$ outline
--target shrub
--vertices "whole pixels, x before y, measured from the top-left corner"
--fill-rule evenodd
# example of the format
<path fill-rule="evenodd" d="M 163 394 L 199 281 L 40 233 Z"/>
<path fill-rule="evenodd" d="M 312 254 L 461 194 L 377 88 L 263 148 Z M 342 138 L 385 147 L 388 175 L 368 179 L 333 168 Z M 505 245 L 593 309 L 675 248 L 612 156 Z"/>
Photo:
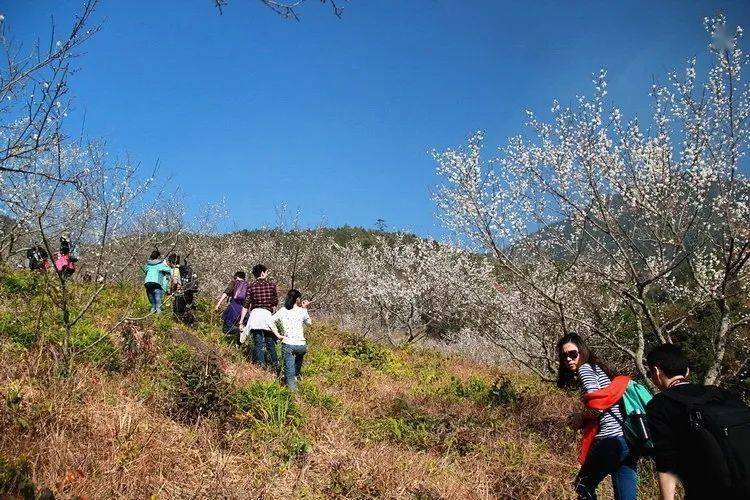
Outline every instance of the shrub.
<path fill-rule="evenodd" d="M 33 499 L 35 496 L 35 489 L 30 477 L 30 469 L 28 461 L 24 456 L 16 459 L 6 459 L 0 455 L 0 497 L 5 498 L 6 496 L 10 498 L 15 498 L 19 496 L 25 499 Z"/>
<path fill-rule="evenodd" d="M 273 381 L 269 382 L 257 382 L 247 386 L 235 392 L 230 396 L 230 402 L 234 411 L 241 414 L 240 419 L 248 420 L 250 424 L 261 422 L 276 427 L 292 426 L 297 427 L 301 422 L 301 416 L 293 401 L 291 392 L 286 388 Z"/>
<path fill-rule="evenodd" d="M 508 377 L 501 375 L 495 382 L 486 395 L 486 400 L 489 405 L 505 407 L 517 405 L 523 395 L 522 392 L 517 389 Z"/>
<path fill-rule="evenodd" d="M 228 386 L 219 367 L 209 359 L 200 359 L 196 356 L 185 346 L 180 346 L 169 352 L 169 357 L 172 362 L 174 387 L 173 392 L 171 414 L 177 420 L 192 423 L 201 418 L 217 416 L 222 417 L 226 415 L 229 409 L 228 400 Z"/>
<path fill-rule="evenodd" d="M 346 340 L 342 349 L 343 354 L 354 358 L 375 368 L 383 368 L 391 359 L 391 353 L 383 346 L 361 335 L 349 335 Z"/>
<path fill-rule="evenodd" d="M 491 387 L 483 380 L 476 377 L 470 376 L 465 383 L 454 377 L 453 376 L 445 391 L 452 395 L 473 400 L 481 404 L 492 406 L 506 407 L 514 405 L 518 402 L 522 395 L 509 378 L 502 374 Z"/>
<path fill-rule="evenodd" d="M 474 376 L 470 376 L 465 383 L 457 378 L 452 376 L 447 388 L 447 392 L 458 397 L 470 399 L 480 402 L 484 402 L 489 392 L 490 388 L 488 384 L 483 380 Z"/>
<path fill-rule="evenodd" d="M 359 428 L 367 438 L 375 440 L 388 440 L 408 445 L 424 451 L 438 444 L 444 436 L 447 430 L 447 425 L 446 421 L 413 408 L 404 400 L 399 398 L 394 401 L 388 416 L 377 418 L 362 418 L 357 421 Z"/>

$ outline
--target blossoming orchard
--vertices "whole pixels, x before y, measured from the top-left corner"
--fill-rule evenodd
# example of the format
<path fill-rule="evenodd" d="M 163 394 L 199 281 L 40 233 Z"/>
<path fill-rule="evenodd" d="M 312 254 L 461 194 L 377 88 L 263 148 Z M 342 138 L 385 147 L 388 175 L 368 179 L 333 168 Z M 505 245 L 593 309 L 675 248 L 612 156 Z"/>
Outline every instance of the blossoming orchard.
<path fill-rule="evenodd" d="M 681 72 L 670 73 L 650 90 L 652 115 L 648 123 L 624 119 L 625 111 L 608 104 L 606 71 L 595 75 L 593 96 L 579 97 L 573 107 L 553 102 L 548 120 L 528 112 L 530 134 L 513 138 L 490 159 L 483 155 L 483 133 L 473 134 L 465 148 L 433 153 L 443 182 L 434 196 L 444 222 L 466 245 L 494 261 L 502 285 L 518 297 L 519 309 L 510 314 L 523 316 L 529 310 L 538 311 L 535 328 L 502 334 L 489 329 L 486 334 L 503 338 L 509 348 L 518 342 L 539 348 L 519 361 L 546 376 L 552 376 L 554 352 L 542 350 L 551 338 L 571 329 L 589 332 L 601 347 L 622 355 L 645 376 L 644 350 L 650 343 L 680 341 L 694 346 L 706 356 L 705 381 L 710 384 L 735 375 L 747 362 L 747 327 L 750 322 L 750 274 L 747 263 L 750 258 L 750 185 L 741 172 L 747 149 L 750 96 L 746 76 L 748 58 L 741 48 L 742 29 L 728 34 L 724 17 L 705 19 L 712 65 L 701 79 L 696 58 Z"/>

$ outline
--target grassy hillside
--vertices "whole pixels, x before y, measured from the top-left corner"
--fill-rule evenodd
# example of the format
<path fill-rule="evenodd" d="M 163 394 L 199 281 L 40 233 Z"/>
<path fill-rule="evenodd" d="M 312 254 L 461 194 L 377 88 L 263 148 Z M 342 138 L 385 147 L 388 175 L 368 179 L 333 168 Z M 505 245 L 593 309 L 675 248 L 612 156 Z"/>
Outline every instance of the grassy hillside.
<path fill-rule="evenodd" d="M 292 395 L 270 375 L 247 362 L 243 353 L 224 340 L 216 318 L 205 304 L 200 305 L 200 328 L 188 331 L 166 315 L 117 324 L 125 314 L 143 316 L 148 309 L 140 287 L 109 288 L 84 322 L 75 328 L 72 343 L 79 352 L 72 370 L 59 370 L 49 339 L 59 338 L 54 313 L 32 274 L 0 272 L 0 455 L 0 491 L 31 494 L 47 487 L 59 498 L 429 498 L 570 498 L 570 484 L 577 470 L 574 433 L 564 428 L 563 421 L 577 400 L 514 370 L 480 365 L 467 359 L 414 348 L 393 350 L 321 322 L 311 328 L 300 393 Z M 654 487 L 650 477 L 642 484 L 644 496 L 651 496 Z"/>

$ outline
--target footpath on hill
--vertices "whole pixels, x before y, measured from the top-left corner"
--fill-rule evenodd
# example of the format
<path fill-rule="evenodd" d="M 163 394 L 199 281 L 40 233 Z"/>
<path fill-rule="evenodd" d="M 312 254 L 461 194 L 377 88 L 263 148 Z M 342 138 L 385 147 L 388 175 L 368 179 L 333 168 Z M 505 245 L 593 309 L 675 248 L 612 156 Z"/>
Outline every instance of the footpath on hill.
<path fill-rule="evenodd" d="M 274 375 L 247 362 L 246 354 L 225 339 L 207 304 L 199 303 L 197 328 L 192 330 L 173 321 L 168 313 L 130 322 L 120 321 L 134 299 L 141 313 L 149 308 L 136 287 L 111 287 L 75 330 L 71 342 L 78 352 L 72 370 L 61 374 L 48 346 L 61 336 L 52 308 L 26 273 L 0 273 L 0 391 L 5 401 L 0 410 L 0 486 L 21 495 L 46 488 L 59 498 L 183 498 L 187 497 L 236 498 L 570 498 L 570 484 L 577 470 L 575 434 L 564 427 L 564 418 L 578 401 L 516 370 L 486 366 L 459 356 L 411 347 L 392 349 L 331 324 L 317 323 L 308 330 L 309 346 L 299 393 L 292 395 Z M 640 486 L 645 497 L 654 491 L 650 479 Z"/>

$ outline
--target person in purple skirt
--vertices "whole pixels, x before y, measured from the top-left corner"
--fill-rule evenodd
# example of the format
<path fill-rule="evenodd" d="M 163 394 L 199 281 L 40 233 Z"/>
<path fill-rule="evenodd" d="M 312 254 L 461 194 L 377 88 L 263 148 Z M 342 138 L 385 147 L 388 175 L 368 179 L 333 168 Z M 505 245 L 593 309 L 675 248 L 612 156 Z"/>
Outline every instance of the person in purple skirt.
<path fill-rule="evenodd" d="M 237 334 L 237 341 L 239 341 L 239 333 L 241 329 L 239 323 L 243 308 L 243 304 L 247 297 L 248 285 L 245 272 L 237 271 L 232 280 L 227 286 L 217 303 L 215 307 L 216 311 L 220 310 L 224 302 L 228 300 L 228 304 L 222 316 L 224 324 L 223 329 L 224 333 L 230 335 Z"/>

